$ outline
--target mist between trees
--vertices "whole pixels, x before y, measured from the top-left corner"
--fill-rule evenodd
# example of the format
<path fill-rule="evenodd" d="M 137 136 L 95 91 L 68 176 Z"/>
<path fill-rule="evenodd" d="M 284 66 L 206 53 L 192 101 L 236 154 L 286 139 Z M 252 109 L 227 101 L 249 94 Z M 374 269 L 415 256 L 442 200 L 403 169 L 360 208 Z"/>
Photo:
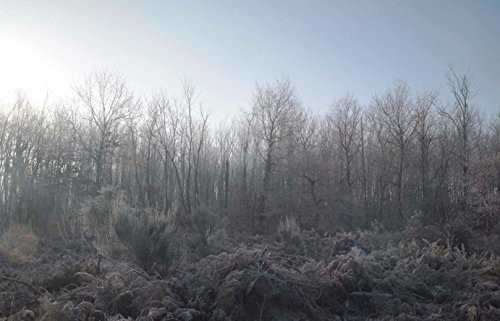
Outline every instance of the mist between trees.
<path fill-rule="evenodd" d="M 352 95 L 341 98 L 321 117 L 308 112 L 300 105 L 293 85 L 287 79 L 261 85 L 254 90 L 252 105 L 224 127 L 216 130 L 211 127 L 209 115 L 202 110 L 193 87 L 187 84 L 181 97 L 154 96 L 146 99 L 135 97 L 122 78 L 106 73 L 95 73 L 75 88 L 71 103 L 46 109 L 32 106 L 27 98 L 20 98 L 0 116 L 0 225 L 4 229 L 13 224 L 30 225 L 39 232 L 69 235 L 81 222 L 82 209 L 96 199 L 109 197 L 129 209 L 145 209 L 157 216 L 175 217 L 180 222 L 201 207 L 209 211 L 232 232 L 242 231 L 267 235 L 276 232 L 279 222 L 291 217 L 303 228 L 325 232 L 366 228 L 375 222 L 389 229 L 400 229 L 412 215 L 418 214 L 426 224 L 444 225 L 460 216 L 475 228 L 488 229 L 496 223 L 500 210 L 498 190 L 500 183 L 500 118 L 482 119 L 476 111 L 474 103 L 475 91 L 467 76 L 450 71 L 447 80 L 454 101 L 444 107 L 437 92 L 416 93 L 404 83 L 397 83 L 362 107 Z"/>

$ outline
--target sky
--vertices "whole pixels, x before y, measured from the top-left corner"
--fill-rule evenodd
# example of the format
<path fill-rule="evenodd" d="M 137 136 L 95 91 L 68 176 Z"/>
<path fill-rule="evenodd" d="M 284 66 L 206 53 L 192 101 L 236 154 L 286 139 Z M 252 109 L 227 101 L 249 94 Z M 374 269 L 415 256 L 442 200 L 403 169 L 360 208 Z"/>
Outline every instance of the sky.
<path fill-rule="evenodd" d="M 252 95 L 256 85 L 287 78 L 292 82 L 304 107 L 320 113 L 328 109 L 334 101 L 347 94 L 353 95 L 363 104 L 368 104 L 374 95 L 382 94 L 398 80 L 405 80 L 414 92 L 433 90 L 440 92 L 443 103 L 448 102 L 446 75 L 449 66 L 471 75 L 476 91 L 475 104 L 483 114 L 493 116 L 500 111 L 500 0 L 471 1 L 449 0 L 398 1 L 394 0 L 361 1 L 229 0 L 138 1 L 54 0 L 46 1 L 0 0 L 0 103 L 7 102 L 20 91 L 35 101 L 70 96 L 74 85 L 92 72 L 105 70 L 123 76 L 137 95 L 146 96 L 162 91 L 174 96 L 178 94 L 185 80 L 195 85 L 202 105 L 216 118 L 224 118 L 250 107 Z"/>

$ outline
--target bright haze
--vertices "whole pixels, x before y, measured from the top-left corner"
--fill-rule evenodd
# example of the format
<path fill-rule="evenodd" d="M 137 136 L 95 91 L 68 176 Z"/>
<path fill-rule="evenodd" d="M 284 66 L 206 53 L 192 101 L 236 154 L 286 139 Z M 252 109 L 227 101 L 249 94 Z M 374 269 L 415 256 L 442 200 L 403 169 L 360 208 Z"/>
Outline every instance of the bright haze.
<path fill-rule="evenodd" d="M 2 102 L 21 91 L 34 100 L 69 95 L 73 84 L 90 72 L 104 69 L 124 76 L 131 88 L 140 95 L 148 95 L 161 90 L 175 94 L 186 80 L 195 85 L 204 104 L 217 117 L 224 117 L 249 106 L 255 84 L 286 77 L 292 81 L 305 107 L 318 112 L 326 110 L 333 101 L 348 93 L 353 94 L 362 104 L 367 104 L 373 95 L 382 92 L 397 80 L 405 80 L 413 90 L 439 90 L 443 104 L 447 101 L 446 72 L 449 66 L 471 75 L 476 91 L 476 104 L 480 111 L 489 115 L 498 112 L 500 103 L 500 1 L 494 1 L 174 1 L 40 1 L 0 0 L 0 94 Z"/>

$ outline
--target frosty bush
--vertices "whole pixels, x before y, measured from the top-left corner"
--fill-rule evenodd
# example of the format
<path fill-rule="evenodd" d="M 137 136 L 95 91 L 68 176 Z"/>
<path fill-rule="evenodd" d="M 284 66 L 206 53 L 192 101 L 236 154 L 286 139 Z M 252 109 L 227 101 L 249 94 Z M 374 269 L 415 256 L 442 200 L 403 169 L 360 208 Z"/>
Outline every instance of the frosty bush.
<path fill-rule="evenodd" d="M 129 211 L 124 211 L 119 214 L 114 227 L 118 237 L 129 249 L 143 267 L 147 269 L 151 267 L 153 263 L 160 264 L 167 267 L 173 263 L 179 255 L 178 245 L 175 241 L 175 235 L 173 226 L 167 222 L 153 219 L 143 212 L 139 213 L 133 210 L 129 209 Z"/>

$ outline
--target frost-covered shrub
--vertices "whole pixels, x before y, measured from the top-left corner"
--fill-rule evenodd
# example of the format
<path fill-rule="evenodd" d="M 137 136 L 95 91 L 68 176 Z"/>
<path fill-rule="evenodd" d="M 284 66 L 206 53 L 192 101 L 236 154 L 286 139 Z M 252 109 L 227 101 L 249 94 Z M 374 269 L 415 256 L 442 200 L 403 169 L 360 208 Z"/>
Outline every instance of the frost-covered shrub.
<path fill-rule="evenodd" d="M 80 233 L 85 240 L 90 234 L 95 241 L 94 247 L 95 246 L 99 252 L 108 252 L 109 244 L 116 240 L 113 230 L 113 224 L 116 214 L 128 207 L 122 199 L 120 193 L 111 187 L 103 187 L 95 197 L 85 200 L 79 209 L 73 214 L 81 220 Z"/>
<path fill-rule="evenodd" d="M 98 195 L 96 197 L 86 200 L 83 204 L 81 210 L 82 214 L 86 217 L 88 226 L 89 225 L 92 227 L 109 226 L 111 222 L 112 216 L 113 204 L 112 203 L 115 197 L 115 193 L 113 189 L 109 187 L 105 187 L 100 190 Z"/>
<path fill-rule="evenodd" d="M 289 254 L 297 254 L 304 255 L 304 245 L 302 231 L 295 218 L 291 217 L 286 217 L 282 220 L 281 220 L 278 226 L 278 237 L 279 241 L 283 243 L 284 251 Z"/>
<path fill-rule="evenodd" d="M 278 227 L 278 232 L 281 238 L 285 240 L 292 239 L 298 237 L 300 237 L 301 231 L 301 229 L 296 220 L 294 217 L 288 217 L 288 216 L 284 218 L 286 219 L 281 220 Z"/>
<path fill-rule="evenodd" d="M 224 221 L 208 208 L 202 206 L 193 210 L 193 211 L 189 216 L 188 225 L 183 227 L 180 231 L 185 235 L 190 252 L 199 257 L 203 257 L 210 254 L 215 254 L 225 249 L 225 244 L 227 237 Z"/>
<path fill-rule="evenodd" d="M 447 223 L 444 228 L 447 242 L 452 247 L 463 247 L 467 250 L 469 250 L 474 231 L 473 220 L 474 222 L 473 214 L 469 212 L 457 212 Z"/>
<path fill-rule="evenodd" d="M 180 248 L 175 236 L 174 226 L 165 221 L 161 221 L 150 218 L 146 213 L 136 213 L 130 211 L 119 214 L 115 225 L 115 230 L 118 237 L 129 249 L 143 267 L 149 268 L 155 263 L 168 267 L 179 257 Z"/>

